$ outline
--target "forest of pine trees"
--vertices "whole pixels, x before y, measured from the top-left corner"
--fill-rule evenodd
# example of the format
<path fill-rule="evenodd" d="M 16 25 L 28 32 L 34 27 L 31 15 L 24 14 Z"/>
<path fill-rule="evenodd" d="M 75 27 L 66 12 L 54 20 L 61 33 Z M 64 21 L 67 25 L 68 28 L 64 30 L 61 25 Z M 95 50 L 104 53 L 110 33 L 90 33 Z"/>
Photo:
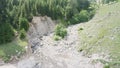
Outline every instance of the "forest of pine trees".
<path fill-rule="evenodd" d="M 90 2 L 87 0 L 1 0 L 0 3 L 0 44 L 6 43 L 12 41 L 15 36 L 14 32 L 17 31 L 19 34 L 20 36 L 21 31 L 25 30 L 24 31 L 26 32 L 28 30 L 29 26 L 29 22 L 31 22 L 33 16 L 44 16 L 46 15 L 52 18 L 53 19 L 57 20 L 58 19 L 64 20 L 67 24 L 69 21 L 69 24 L 76 24 L 76 23 L 88 21 L 94 14 L 94 7 L 90 8 L 91 6 Z M 84 17 L 85 19 L 82 18 Z M 8 26 L 10 27 L 7 27 Z"/>

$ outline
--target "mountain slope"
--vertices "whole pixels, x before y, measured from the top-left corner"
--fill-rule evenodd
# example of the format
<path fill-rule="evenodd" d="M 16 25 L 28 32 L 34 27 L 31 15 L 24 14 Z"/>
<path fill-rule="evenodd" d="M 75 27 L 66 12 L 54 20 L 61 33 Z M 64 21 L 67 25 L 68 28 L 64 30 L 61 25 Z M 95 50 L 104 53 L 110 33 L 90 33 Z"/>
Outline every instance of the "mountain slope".
<path fill-rule="evenodd" d="M 83 25 L 85 26 L 81 26 L 78 28 L 83 28 L 83 30 L 79 30 L 79 35 L 81 40 L 80 41 L 79 50 L 83 52 L 87 55 L 94 54 L 94 53 L 98 53 L 103 55 L 107 55 L 108 54 L 110 59 L 111 59 L 113 60 L 109 60 L 108 63 L 113 68 L 119 68 L 120 66 L 120 3 L 116 3 L 114 4 L 101 6 L 99 10 L 97 12 L 94 18 L 92 18 L 94 19 L 90 21 L 87 23 Z"/>
<path fill-rule="evenodd" d="M 39 38 L 40 37 L 33 37 L 29 39 L 30 43 L 35 45 L 33 48 L 33 53 L 29 58 L 27 57 L 21 61 L 20 61 L 12 68 L 103 68 L 104 64 L 106 64 L 110 65 L 111 68 L 119 68 L 120 66 L 120 26 L 120 20 L 119 22 L 120 17 L 119 14 L 120 16 L 119 10 L 120 12 L 120 3 L 114 3 L 116 4 L 101 6 L 100 8 L 97 12 L 95 16 L 91 21 L 70 26 L 67 28 L 68 34 L 64 39 L 58 41 L 54 41 L 53 38 L 54 33 L 50 33 L 52 34 L 46 36 L 46 35 Z M 1 68 L 10 68 L 6 65 L 2 67 L 0 67 Z M 80 52 L 77 51 L 79 50 Z M 9 65 L 12 66 L 14 65 Z"/>

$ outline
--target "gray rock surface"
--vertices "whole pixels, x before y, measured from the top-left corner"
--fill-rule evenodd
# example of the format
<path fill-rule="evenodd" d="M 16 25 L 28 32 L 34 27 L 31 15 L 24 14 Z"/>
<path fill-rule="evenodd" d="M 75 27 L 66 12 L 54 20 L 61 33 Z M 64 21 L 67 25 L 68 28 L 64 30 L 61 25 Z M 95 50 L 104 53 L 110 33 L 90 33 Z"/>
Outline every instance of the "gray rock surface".
<path fill-rule="evenodd" d="M 65 39 L 60 40 L 58 41 L 54 41 L 53 38 L 54 33 L 52 33 L 47 36 L 43 36 L 41 39 L 37 38 L 37 39 L 41 40 L 38 42 L 42 44 L 42 46 L 37 47 L 37 48 L 34 52 L 33 54 L 37 57 L 41 64 L 41 68 L 103 68 L 103 64 L 99 62 L 93 63 L 93 61 L 100 58 L 101 59 L 103 59 L 103 57 L 99 55 L 96 54 L 91 56 L 92 57 L 88 57 L 84 56 L 83 55 L 82 51 L 81 53 L 77 51 L 77 46 L 78 46 L 80 41 L 79 38 L 78 30 L 79 28 L 82 24 L 78 24 L 76 25 L 70 26 L 67 28 L 68 34 L 65 38 Z"/>
<path fill-rule="evenodd" d="M 29 40 L 31 38 L 39 37 L 39 38 L 43 36 L 44 35 L 46 35 L 52 32 L 53 32 L 54 28 L 56 24 L 55 25 L 55 21 L 54 21 L 49 17 L 45 16 L 43 17 L 33 17 L 33 19 L 30 25 L 30 28 L 28 32 L 29 35 L 28 36 Z"/>

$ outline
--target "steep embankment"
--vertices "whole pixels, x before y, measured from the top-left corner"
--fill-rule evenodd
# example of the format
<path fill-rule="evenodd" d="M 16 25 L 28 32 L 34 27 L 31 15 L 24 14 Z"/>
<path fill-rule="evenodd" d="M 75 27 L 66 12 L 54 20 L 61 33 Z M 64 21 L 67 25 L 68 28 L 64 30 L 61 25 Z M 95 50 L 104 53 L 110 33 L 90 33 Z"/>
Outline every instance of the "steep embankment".
<path fill-rule="evenodd" d="M 107 61 L 104 62 L 109 64 L 111 68 L 119 68 L 120 66 L 120 3 L 116 3 L 114 4 L 101 6 L 97 13 L 93 19 L 93 20 L 90 21 L 82 26 L 79 27 L 83 29 L 84 30 L 79 30 L 79 34 L 80 42 L 79 50 L 83 52 L 87 55 L 93 54 L 95 53 L 99 54 L 98 53 L 103 55 L 106 56 L 107 54 L 110 59 L 111 60 Z M 103 59 L 102 61 L 104 61 Z"/>

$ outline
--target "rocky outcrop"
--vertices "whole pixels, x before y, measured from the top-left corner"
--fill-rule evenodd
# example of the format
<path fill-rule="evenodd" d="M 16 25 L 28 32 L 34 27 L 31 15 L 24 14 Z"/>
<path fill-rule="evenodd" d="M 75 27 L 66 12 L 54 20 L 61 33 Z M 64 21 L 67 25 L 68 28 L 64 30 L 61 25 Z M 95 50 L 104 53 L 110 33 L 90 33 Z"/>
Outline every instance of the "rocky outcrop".
<path fill-rule="evenodd" d="M 54 21 L 49 17 L 46 16 L 42 17 L 33 17 L 33 19 L 31 23 L 30 22 L 30 27 L 28 33 L 29 44 L 30 44 L 33 50 L 33 52 L 36 48 L 36 47 L 40 45 L 41 47 L 40 42 L 40 38 L 43 36 L 45 36 L 49 34 L 54 31 L 54 28 L 56 24 L 56 21 Z"/>
<path fill-rule="evenodd" d="M 30 25 L 30 28 L 28 32 L 28 38 L 31 38 L 40 37 L 44 35 L 48 35 L 50 33 L 54 31 L 55 24 L 55 20 L 54 22 L 50 17 L 45 16 L 43 17 L 33 17 L 33 19 Z"/>

